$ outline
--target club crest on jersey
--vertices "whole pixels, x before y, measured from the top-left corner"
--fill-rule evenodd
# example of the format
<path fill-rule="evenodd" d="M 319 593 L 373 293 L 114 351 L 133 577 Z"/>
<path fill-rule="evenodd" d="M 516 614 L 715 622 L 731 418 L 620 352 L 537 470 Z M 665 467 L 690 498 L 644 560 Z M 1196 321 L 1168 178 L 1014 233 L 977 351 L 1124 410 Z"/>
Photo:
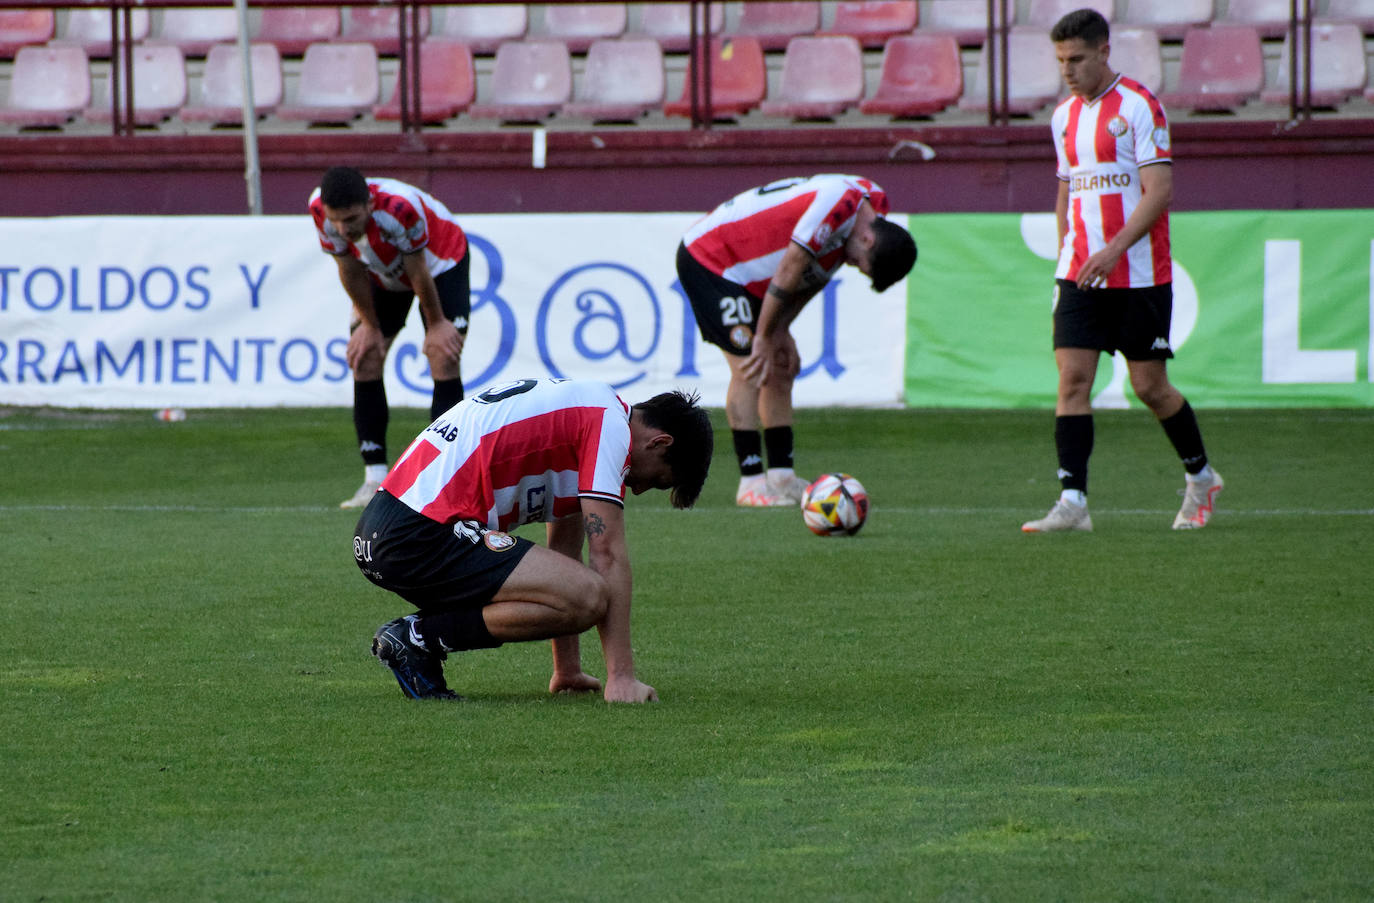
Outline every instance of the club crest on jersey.
<path fill-rule="evenodd" d="M 730 341 L 737 347 L 743 349 L 748 347 L 752 339 L 752 329 L 747 325 L 743 324 L 739 324 L 730 329 Z"/>
<path fill-rule="evenodd" d="M 1129 130 L 1129 126 L 1126 120 L 1120 116 L 1115 116 L 1106 123 L 1106 129 L 1113 137 L 1120 138 Z"/>
<path fill-rule="evenodd" d="M 483 535 L 485 545 L 492 551 L 497 552 L 507 551 L 515 546 L 515 539 L 507 533 L 499 531 L 486 531 Z"/>

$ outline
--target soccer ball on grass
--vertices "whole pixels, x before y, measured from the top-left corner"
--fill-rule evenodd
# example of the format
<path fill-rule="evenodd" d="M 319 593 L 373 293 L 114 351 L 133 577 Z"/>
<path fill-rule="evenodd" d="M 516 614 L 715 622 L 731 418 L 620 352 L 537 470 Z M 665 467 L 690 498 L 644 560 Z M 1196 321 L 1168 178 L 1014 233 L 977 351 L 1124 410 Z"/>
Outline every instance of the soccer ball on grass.
<path fill-rule="evenodd" d="M 839 472 L 824 474 L 809 485 L 803 494 L 801 508 L 806 526 L 814 533 L 821 536 L 854 535 L 865 523 L 869 505 L 867 493 L 863 486 L 852 476 Z"/>

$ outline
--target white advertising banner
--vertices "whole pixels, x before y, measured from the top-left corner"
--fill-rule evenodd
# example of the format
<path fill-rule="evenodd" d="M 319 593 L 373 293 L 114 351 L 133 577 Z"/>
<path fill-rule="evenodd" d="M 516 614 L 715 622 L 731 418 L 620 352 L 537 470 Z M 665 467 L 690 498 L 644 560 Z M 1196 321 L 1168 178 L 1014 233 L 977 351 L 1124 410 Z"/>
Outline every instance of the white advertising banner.
<path fill-rule="evenodd" d="M 348 406 L 352 381 L 344 359 L 350 308 L 332 259 L 320 250 L 309 218 L 299 217 L 94 217 L 0 220 L 0 404 L 87 407 Z M 696 389 L 708 405 L 723 406 L 729 371 L 719 350 L 703 342 L 677 282 L 674 261 L 680 235 L 698 214 L 511 214 L 461 217 L 471 245 L 472 317 L 462 365 L 467 394 L 513 378 L 545 375 L 601 379 L 618 387 L 630 402 L 672 388 Z M 793 324 L 804 367 L 794 395 L 798 405 L 894 405 L 902 402 L 906 312 L 904 284 L 874 295 L 863 275 L 847 267 Z M 386 386 L 391 404 L 427 408 L 431 389 L 417 310 L 413 310 L 387 361 Z"/>

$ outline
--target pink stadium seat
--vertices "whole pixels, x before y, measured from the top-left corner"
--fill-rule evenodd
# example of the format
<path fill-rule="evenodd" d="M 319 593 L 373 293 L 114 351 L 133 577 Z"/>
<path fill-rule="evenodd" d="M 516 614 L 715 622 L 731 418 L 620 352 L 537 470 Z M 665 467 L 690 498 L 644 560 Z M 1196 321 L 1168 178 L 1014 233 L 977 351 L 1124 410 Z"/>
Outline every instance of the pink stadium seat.
<path fill-rule="evenodd" d="M 506 41 L 524 39 L 528 28 L 528 10 L 524 4 L 473 4 L 440 7 L 442 16 L 431 29 L 434 36 L 457 39 L 465 42 L 473 53 L 487 55 L 495 53 L 500 44 Z"/>
<path fill-rule="evenodd" d="M 394 7 L 371 6 L 344 7 L 338 40 L 345 43 L 366 42 L 372 44 L 380 56 L 396 56 L 399 52 L 399 31 L 401 11 Z M 422 39 L 429 33 L 431 20 L 429 7 L 423 5 L 419 10 L 419 34 L 411 36 Z M 407 10 L 407 30 L 411 21 Z"/>
<path fill-rule="evenodd" d="M 185 56 L 203 57 L 214 44 L 237 41 L 237 16 L 233 7 L 203 8 L 175 7 L 161 10 L 161 23 L 156 29 L 154 38 L 157 42 L 176 44 Z"/>
<path fill-rule="evenodd" d="M 1188 29 L 1211 22 L 1214 15 L 1214 0 L 1171 0 L 1164 2 L 1157 0 L 1127 0 L 1125 12 L 1121 21 L 1123 25 L 1153 28 L 1163 41 L 1180 41 Z"/>
<path fill-rule="evenodd" d="M 923 31 L 952 34 L 961 46 L 978 46 L 984 43 L 987 35 L 987 0 L 928 0 L 919 22 L 919 28 Z"/>
<path fill-rule="evenodd" d="M 882 47 L 889 38 L 911 33 L 916 26 L 918 18 L 918 6 L 915 0 L 842 0 L 835 5 L 834 19 L 828 33 L 854 36 L 867 48 Z"/>
<path fill-rule="evenodd" d="M 53 38 L 55 33 L 55 15 L 52 9 L 5 9 L 0 11 L 0 57 L 11 59 L 22 46 L 41 45 Z"/>
<path fill-rule="evenodd" d="M 691 31 L 690 6 L 685 3 L 663 3 L 651 2 L 640 5 L 639 33 L 657 40 L 665 52 L 686 52 L 689 48 Z M 723 28 L 725 17 L 723 4 L 713 2 L 709 7 L 709 13 L 705 24 L 711 34 L 719 34 Z M 702 25 L 698 23 L 699 34 L 703 34 Z"/>
<path fill-rule="evenodd" d="M 1363 34 L 1360 27 L 1353 23 L 1318 22 L 1312 25 L 1312 79 L 1311 102 L 1313 107 L 1335 107 L 1363 91 L 1368 78 Z M 1264 103 L 1289 104 L 1291 41 L 1285 36 L 1277 70 L 1277 77 L 1272 87 L 1261 94 Z M 1301 93 L 1304 75 L 1300 55 L 1297 84 Z"/>
<path fill-rule="evenodd" d="M 1162 61 L 1159 37 L 1153 29 L 1119 27 L 1113 29 L 1110 36 L 1110 54 L 1109 61 L 1112 69 L 1142 84 L 1156 95 L 1161 91 L 1163 82 Z"/>
<path fill-rule="evenodd" d="M 68 11 L 65 26 L 56 43 L 73 43 L 82 47 L 90 58 L 109 58 L 111 51 L 111 23 L 109 10 L 97 8 L 76 8 Z M 147 8 L 135 8 L 130 11 L 131 40 L 139 43 L 148 37 L 151 27 L 151 16 Z M 122 29 L 123 14 L 119 17 Z"/>
<path fill-rule="evenodd" d="M 296 7 L 264 6 L 261 11 L 258 30 L 254 41 L 272 43 L 283 56 L 301 56 L 310 44 L 330 40 L 340 35 L 341 17 L 339 9 L 334 7 Z"/>
<path fill-rule="evenodd" d="M 782 116 L 800 119 L 830 119 L 859 104 L 864 94 L 863 50 L 858 40 L 850 36 L 796 36 L 789 43 L 784 57 L 778 95 L 760 104 L 760 111 L 767 116 Z"/>
<path fill-rule="evenodd" d="M 1242 25 L 1214 25 L 1190 29 L 1184 37 L 1177 90 L 1164 95 L 1161 99 L 1168 108 L 1209 112 L 1228 112 L 1260 94 L 1264 72 L 1260 36 L 1254 27 Z"/>
<path fill-rule="evenodd" d="M 600 3 L 596 4 L 553 4 L 544 6 L 542 27 L 538 34 L 539 39 L 562 41 L 572 53 L 584 53 L 594 41 L 618 37 L 625 32 L 628 20 L 628 11 L 625 3 Z"/>
<path fill-rule="evenodd" d="M 454 39 L 430 38 L 422 42 L 420 50 L 420 117 L 423 123 L 440 123 L 466 110 L 475 100 L 476 80 L 474 63 L 471 51 L 465 43 Z M 401 119 L 400 85 L 399 80 L 391 99 L 374 109 L 374 115 L 380 120 L 397 120 Z"/>
<path fill-rule="evenodd" d="M 486 101 L 474 104 L 469 111 L 473 117 L 511 122 L 539 122 L 554 114 L 571 99 L 572 80 L 570 55 L 567 46 L 559 41 L 534 41 L 509 42 L 500 46 L 496 54 L 490 85 L 490 94 Z"/>
<path fill-rule="evenodd" d="M 1218 24 L 1234 24 L 1250 26 L 1256 29 L 1262 38 L 1277 38 L 1283 36 L 1288 30 L 1291 8 L 1290 0 L 1228 0 L 1225 14 L 1216 20 Z"/>
<path fill-rule="evenodd" d="M 294 103 L 278 106 L 277 115 L 280 119 L 323 124 L 346 124 L 371 109 L 378 102 L 380 90 L 378 52 L 371 43 L 322 42 L 309 46 L 304 55 L 297 83 L 297 91 Z"/>
<path fill-rule="evenodd" d="M 711 44 L 710 78 L 712 113 L 713 119 L 734 119 L 759 106 L 767 90 L 766 66 L 761 43 L 752 36 L 714 37 Z M 664 104 L 664 115 L 692 117 L 691 98 L 692 82 L 690 73 L 685 81 L 681 99 Z M 704 103 L 705 68 L 696 73 L 700 96 Z"/>
<path fill-rule="evenodd" d="M 901 117 L 928 116 L 941 111 L 958 101 L 963 89 L 962 69 L 958 44 L 952 34 L 918 34 L 895 37 L 888 41 L 884 49 L 879 83 L 873 95 L 860 104 L 861 113 Z"/>
<path fill-rule="evenodd" d="M 217 125 L 243 125 L 243 101 L 242 66 L 239 46 L 232 44 L 218 44 L 208 50 L 200 84 L 198 101 L 180 110 L 180 119 L 192 122 L 207 122 Z M 283 80 L 280 50 L 272 43 L 255 43 L 250 47 L 250 61 L 255 111 L 259 117 L 273 113 L 283 100 Z"/>
<path fill-rule="evenodd" d="M 1023 115 L 1033 114 L 1058 99 L 1061 91 L 1061 81 L 1057 65 L 1045 31 L 1039 28 L 1014 27 L 1008 36 L 1008 93 L 1007 108 L 1010 114 Z M 973 90 L 959 103 L 960 109 L 986 111 L 989 68 L 987 46 L 980 53 Z"/>
<path fill-rule="evenodd" d="M 650 37 L 595 41 L 588 50 L 582 80 L 574 100 L 563 107 L 562 112 L 568 116 L 596 121 L 633 121 L 663 104 L 665 87 L 662 51 L 657 41 Z"/>
<path fill-rule="evenodd" d="M 1347 22 L 1357 24 L 1365 35 L 1374 35 L 1374 0 L 1329 0 L 1323 18 L 1330 21 Z"/>
<path fill-rule="evenodd" d="M 1102 14 L 1110 24 L 1113 20 L 1114 5 L 1113 0 L 1030 0 L 1026 15 L 1025 24 L 1047 32 L 1066 14 L 1081 8 L 1092 8 Z"/>
<path fill-rule="evenodd" d="M 820 0 L 751 0 L 743 4 L 733 33 L 755 37 L 766 51 L 784 50 L 793 37 L 814 34 L 820 29 Z"/>
<path fill-rule="evenodd" d="M 187 102 L 187 81 L 184 56 L 178 47 L 168 44 L 145 44 L 134 47 L 132 52 L 133 86 L 133 122 L 140 126 L 154 126 L 176 114 Z M 113 82 L 106 80 L 102 99 L 85 110 L 85 118 L 98 122 L 110 122 L 112 117 L 110 89 Z M 125 87 L 121 84 L 121 94 Z"/>
<path fill-rule="evenodd" d="M 16 53 L 11 72 L 8 103 L 0 109 L 0 121 L 27 127 L 54 127 L 66 124 L 89 105 L 91 96 L 89 61 L 84 51 L 76 45 L 22 46 Z"/>

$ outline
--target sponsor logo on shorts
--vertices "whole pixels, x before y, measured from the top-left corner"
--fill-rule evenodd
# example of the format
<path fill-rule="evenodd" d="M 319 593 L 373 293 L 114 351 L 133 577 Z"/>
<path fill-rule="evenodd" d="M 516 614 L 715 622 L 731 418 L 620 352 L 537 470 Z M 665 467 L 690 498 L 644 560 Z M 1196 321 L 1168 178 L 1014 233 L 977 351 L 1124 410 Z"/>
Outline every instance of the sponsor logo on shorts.
<path fill-rule="evenodd" d="M 1106 130 L 1114 137 L 1120 138 L 1130 129 L 1127 122 L 1122 116 L 1115 116 L 1106 124 Z"/>
<path fill-rule="evenodd" d="M 748 347 L 752 339 L 752 330 L 748 325 L 740 324 L 733 327 L 730 331 L 730 341 L 737 347 L 742 349 Z"/>
<path fill-rule="evenodd" d="M 484 541 L 486 545 L 491 551 L 498 552 L 506 551 L 514 547 L 516 543 L 514 538 L 507 533 L 499 531 L 486 531 L 483 536 Z"/>

